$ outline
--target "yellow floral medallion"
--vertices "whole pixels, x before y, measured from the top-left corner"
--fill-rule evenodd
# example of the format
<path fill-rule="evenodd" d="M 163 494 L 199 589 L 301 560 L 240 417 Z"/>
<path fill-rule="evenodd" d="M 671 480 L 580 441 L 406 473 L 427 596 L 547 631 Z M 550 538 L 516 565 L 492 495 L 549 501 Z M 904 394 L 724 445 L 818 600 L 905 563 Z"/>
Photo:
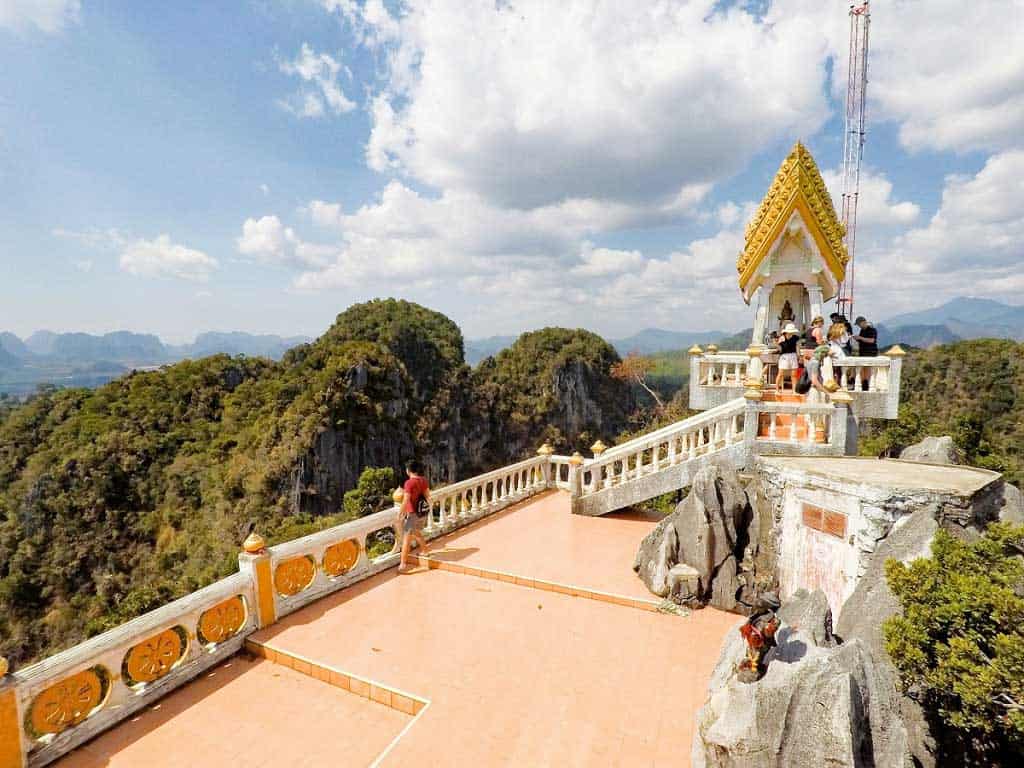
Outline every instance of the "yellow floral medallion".
<path fill-rule="evenodd" d="M 299 556 L 282 562 L 276 567 L 274 579 L 276 589 L 281 596 L 288 597 L 302 591 L 310 585 L 315 575 L 315 568 L 313 560 L 308 556 Z"/>
<path fill-rule="evenodd" d="M 123 667 L 123 677 L 128 685 L 153 682 L 166 675 L 183 657 L 186 645 L 183 639 L 184 631 L 175 626 L 132 647 L 125 656 Z"/>
<path fill-rule="evenodd" d="M 101 668 L 95 667 L 75 674 L 43 690 L 32 702 L 28 716 L 30 731 L 37 736 L 55 734 L 84 721 L 103 700 L 108 686 L 106 672 Z"/>
<path fill-rule="evenodd" d="M 241 596 L 235 596 L 203 612 L 200 616 L 197 633 L 200 642 L 204 645 L 220 643 L 234 636 L 244 624 L 246 615 L 244 602 Z"/>
<path fill-rule="evenodd" d="M 359 556 L 359 543 L 352 538 L 327 547 L 323 557 L 323 570 L 332 577 L 341 575 L 347 572 L 357 563 Z"/>

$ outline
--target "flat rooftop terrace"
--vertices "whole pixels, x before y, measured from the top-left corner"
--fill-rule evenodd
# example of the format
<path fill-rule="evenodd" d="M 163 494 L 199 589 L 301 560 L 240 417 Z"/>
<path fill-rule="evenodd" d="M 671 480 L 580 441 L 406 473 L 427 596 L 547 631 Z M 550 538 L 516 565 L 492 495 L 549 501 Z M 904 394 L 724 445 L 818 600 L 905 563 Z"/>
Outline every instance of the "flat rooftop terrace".
<path fill-rule="evenodd" d="M 656 611 L 657 602 L 632 572 L 633 557 L 641 539 L 657 521 L 631 513 L 595 518 L 570 515 L 568 495 L 555 491 L 537 496 L 433 542 L 431 555 L 405 576 L 391 569 L 314 602 L 251 636 L 246 645 L 253 657 L 238 656 L 56 762 L 60 766 L 217 766 L 240 758 L 248 765 L 303 766 L 689 766 L 695 712 L 701 707 L 723 637 L 740 622 L 740 617 L 708 608 L 682 617 Z"/>
<path fill-rule="evenodd" d="M 893 459 L 880 459 L 865 457 L 764 457 L 759 460 L 768 465 L 801 471 L 821 476 L 831 477 L 844 482 L 881 486 L 906 490 L 921 490 L 968 497 L 1001 478 L 999 473 L 979 468 L 954 465 L 941 465 Z"/>

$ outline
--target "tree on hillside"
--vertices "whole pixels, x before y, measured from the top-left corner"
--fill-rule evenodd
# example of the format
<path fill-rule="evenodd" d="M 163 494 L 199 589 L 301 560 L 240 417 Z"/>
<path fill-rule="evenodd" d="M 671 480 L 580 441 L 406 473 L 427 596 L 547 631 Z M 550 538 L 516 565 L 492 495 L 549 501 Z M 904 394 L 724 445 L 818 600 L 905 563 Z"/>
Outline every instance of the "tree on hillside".
<path fill-rule="evenodd" d="M 996 524 L 974 543 L 964 543 L 941 529 L 934 540 L 931 558 L 920 558 L 908 564 L 891 559 L 885 566 L 889 586 L 900 601 L 903 613 L 886 620 L 884 627 L 886 649 L 895 664 L 909 693 L 941 720 L 969 751 L 978 752 L 992 765 L 1002 754 L 1024 755 L 1024 526 Z"/>
<path fill-rule="evenodd" d="M 661 397 L 647 382 L 647 377 L 655 367 L 655 362 L 651 358 L 642 356 L 635 352 L 630 352 L 623 360 L 611 366 L 610 375 L 618 380 L 641 386 L 655 401 L 659 411 L 664 409 L 665 405 Z"/>

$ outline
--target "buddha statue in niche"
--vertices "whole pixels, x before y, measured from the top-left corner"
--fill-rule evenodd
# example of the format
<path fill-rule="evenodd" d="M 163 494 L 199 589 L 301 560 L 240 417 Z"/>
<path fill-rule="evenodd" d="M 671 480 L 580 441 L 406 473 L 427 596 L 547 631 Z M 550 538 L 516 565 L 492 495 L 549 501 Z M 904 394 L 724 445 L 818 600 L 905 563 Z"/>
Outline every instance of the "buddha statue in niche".
<path fill-rule="evenodd" d="M 785 325 L 794 321 L 795 319 L 795 315 L 789 300 L 787 299 L 784 304 L 779 316 L 779 327 L 785 327 Z"/>

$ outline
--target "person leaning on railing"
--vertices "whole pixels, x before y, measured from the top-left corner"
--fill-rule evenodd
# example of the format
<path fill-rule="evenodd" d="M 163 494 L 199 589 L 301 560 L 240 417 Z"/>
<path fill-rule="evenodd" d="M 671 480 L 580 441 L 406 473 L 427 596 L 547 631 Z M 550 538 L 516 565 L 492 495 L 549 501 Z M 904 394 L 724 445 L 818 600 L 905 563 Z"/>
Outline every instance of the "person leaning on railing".
<path fill-rule="evenodd" d="M 852 337 L 858 343 L 858 357 L 878 357 L 877 330 L 864 316 L 860 316 L 854 321 L 860 332 Z M 870 367 L 860 367 L 861 387 L 864 392 L 869 390 L 872 371 Z"/>

